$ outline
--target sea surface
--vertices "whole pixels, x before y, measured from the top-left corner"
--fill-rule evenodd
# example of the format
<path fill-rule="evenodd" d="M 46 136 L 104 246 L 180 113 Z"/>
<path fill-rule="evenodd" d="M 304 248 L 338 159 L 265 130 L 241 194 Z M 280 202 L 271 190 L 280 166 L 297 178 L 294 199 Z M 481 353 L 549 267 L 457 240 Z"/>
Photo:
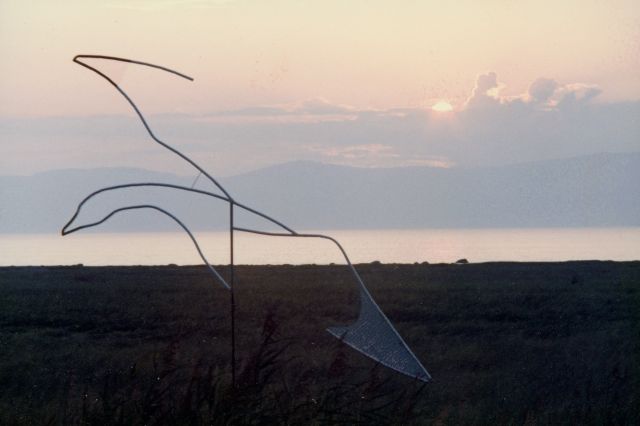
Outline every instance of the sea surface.
<path fill-rule="evenodd" d="M 359 230 L 309 231 L 326 233 L 339 240 L 354 263 L 378 261 L 385 263 L 412 263 L 416 262 L 449 263 L 465 257 L 470 262 L 507 261 L 640 260 L 640 227 L 628 228 L 476 229 Z M 155 265 L 168 264 L 189 265 L 202 263 L 190 239 L 185 233 L 80 233 L 63 237 L 58 234 L 0 234 L 0 266 L 49 265 Z M 260 236 L 235 232 L 235 263 L 240 264 L 314 264 L 345 263 L 339 251 L 330 241 L 320 239 Z M 195 232 L 196 236 L 208 260 L 214 264 L 226 264 L 229 260 L 229 236 L 227 232 Z"/>

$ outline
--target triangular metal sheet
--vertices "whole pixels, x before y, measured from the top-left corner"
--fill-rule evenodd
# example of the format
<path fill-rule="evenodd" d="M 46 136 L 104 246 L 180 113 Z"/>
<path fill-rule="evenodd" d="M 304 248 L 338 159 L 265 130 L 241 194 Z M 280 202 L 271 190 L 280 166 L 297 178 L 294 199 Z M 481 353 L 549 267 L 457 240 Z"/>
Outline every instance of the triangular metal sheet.
<path fill-rule="evenodd" d="M 329 327 L 327 331 L 343 342 L 370 358 L 398 372 L 425 382 L 429 381 L 431 377 L 425 368 L 404 341 L 367 291 L 360 287 L 360 313 L 356 322 L 348 326 Z"/>

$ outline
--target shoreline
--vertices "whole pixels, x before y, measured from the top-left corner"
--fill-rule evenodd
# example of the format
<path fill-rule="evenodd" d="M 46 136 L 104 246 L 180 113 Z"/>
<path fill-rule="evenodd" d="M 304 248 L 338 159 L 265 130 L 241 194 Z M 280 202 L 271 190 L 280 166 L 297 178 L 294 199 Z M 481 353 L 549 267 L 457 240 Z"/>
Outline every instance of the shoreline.
<path fill-rule="evenodd" d="M 382 262 L 378 261 L 353 263 L 353 267 L 365 267 L 374 265 L 379 266 L 439 266 L 462 265 L 510 265 L 514 264 L 523 265 L 541 265 L 607 263 L 624 264 L 640 263 L 640 259 L 628 260 L 622 260 L 580 259 L 582 260 L 532 261 L 516 261 L 504 260 L 473 262 L 474 261 L 460 262 L 459 260 L 454 262 L 429 262 L 425 261 L 421 262 Z M 11 268 L 112 268 L 169 268 L 188 268 L 207 267 L 203 264 L 130 264 L 115 264 L 99 265 L 78 263 L 66 265 L 65 264 L 45 265 L 0 265 L 0 269 Z M 278 263 L 256 264 L 241 264 L 236 263 L 235 266 L 242 267 L 332 267 L 348 266 L 347 264 L 331 263 L 306 263 L 298 264 Z M 228 264 L 212 264 L 212 266 L 222 268 L 228 267 Z"/>

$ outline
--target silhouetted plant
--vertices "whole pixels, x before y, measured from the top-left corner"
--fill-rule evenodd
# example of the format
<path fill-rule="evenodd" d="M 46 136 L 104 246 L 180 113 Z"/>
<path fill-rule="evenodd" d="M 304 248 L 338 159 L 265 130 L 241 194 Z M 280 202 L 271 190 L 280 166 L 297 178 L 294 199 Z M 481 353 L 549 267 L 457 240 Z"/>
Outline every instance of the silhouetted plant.
<path fill-rule="evenodd" d="M 183 424 L 385 424 L 391 421 L 407 422 L 415 415 L 414 410 L 423 386 L 398 386 L 397 377 L 389 375 L 382 379 L 379 366 L 366 368 L 350 366 L 340 344 L 326 374 L 320 374 L 311 368 L 300 368 L 308 363 L 299 357 L 291 356 L 293 341 L 279 336 L 277 316 L 274 310 L 269 310 L 263 324 L 260 342 L 244 361 L 235 387 L 231 386 L 229 366 L 223 368 L 204 364 L 202 358 L 190 366 L 181 363 L 179 337 L 174 337 L 162 352 L 153 354 L 149 371 L 144 373 L 135 362 L 125 371 L 108 370 L 101 379 L 101 387 L 92 390 L 85 384 L 78 399 L 76 385 L 70 382 L 65 385 L 66 399 L 71 400 L 48 419 L 48 424 L 126 425 Z M 350 380 L 353 375 L 359 379 Z"/>

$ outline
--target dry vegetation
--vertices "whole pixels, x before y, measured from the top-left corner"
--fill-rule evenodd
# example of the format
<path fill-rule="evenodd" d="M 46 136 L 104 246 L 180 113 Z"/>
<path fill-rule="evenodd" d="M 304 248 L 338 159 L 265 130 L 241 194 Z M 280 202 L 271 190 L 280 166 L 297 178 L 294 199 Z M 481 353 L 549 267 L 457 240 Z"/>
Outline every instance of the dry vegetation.
<path fill-rule="evenodd" d="M 344 346 L 323 330 L 330 325 L 349 323 L 356 315 L 357 288 L 344 266 L 264 266 L 240 267 L 237 274 L 240 374 L 236 389 L 230 387 L 228 293 L 214 284 L 203 267 L 48 267 L 0 268 L 0 424 L 421 424 L 428 422 L 447 424 L 569 424 L 638 423 L 640 416 L 640 262 L 573 262 L 565 263 L 508 263 L 453 265 L 361 265 L 357 266 L 378 302 L 435 378 L 425 386 L 380 367 Z"/>

